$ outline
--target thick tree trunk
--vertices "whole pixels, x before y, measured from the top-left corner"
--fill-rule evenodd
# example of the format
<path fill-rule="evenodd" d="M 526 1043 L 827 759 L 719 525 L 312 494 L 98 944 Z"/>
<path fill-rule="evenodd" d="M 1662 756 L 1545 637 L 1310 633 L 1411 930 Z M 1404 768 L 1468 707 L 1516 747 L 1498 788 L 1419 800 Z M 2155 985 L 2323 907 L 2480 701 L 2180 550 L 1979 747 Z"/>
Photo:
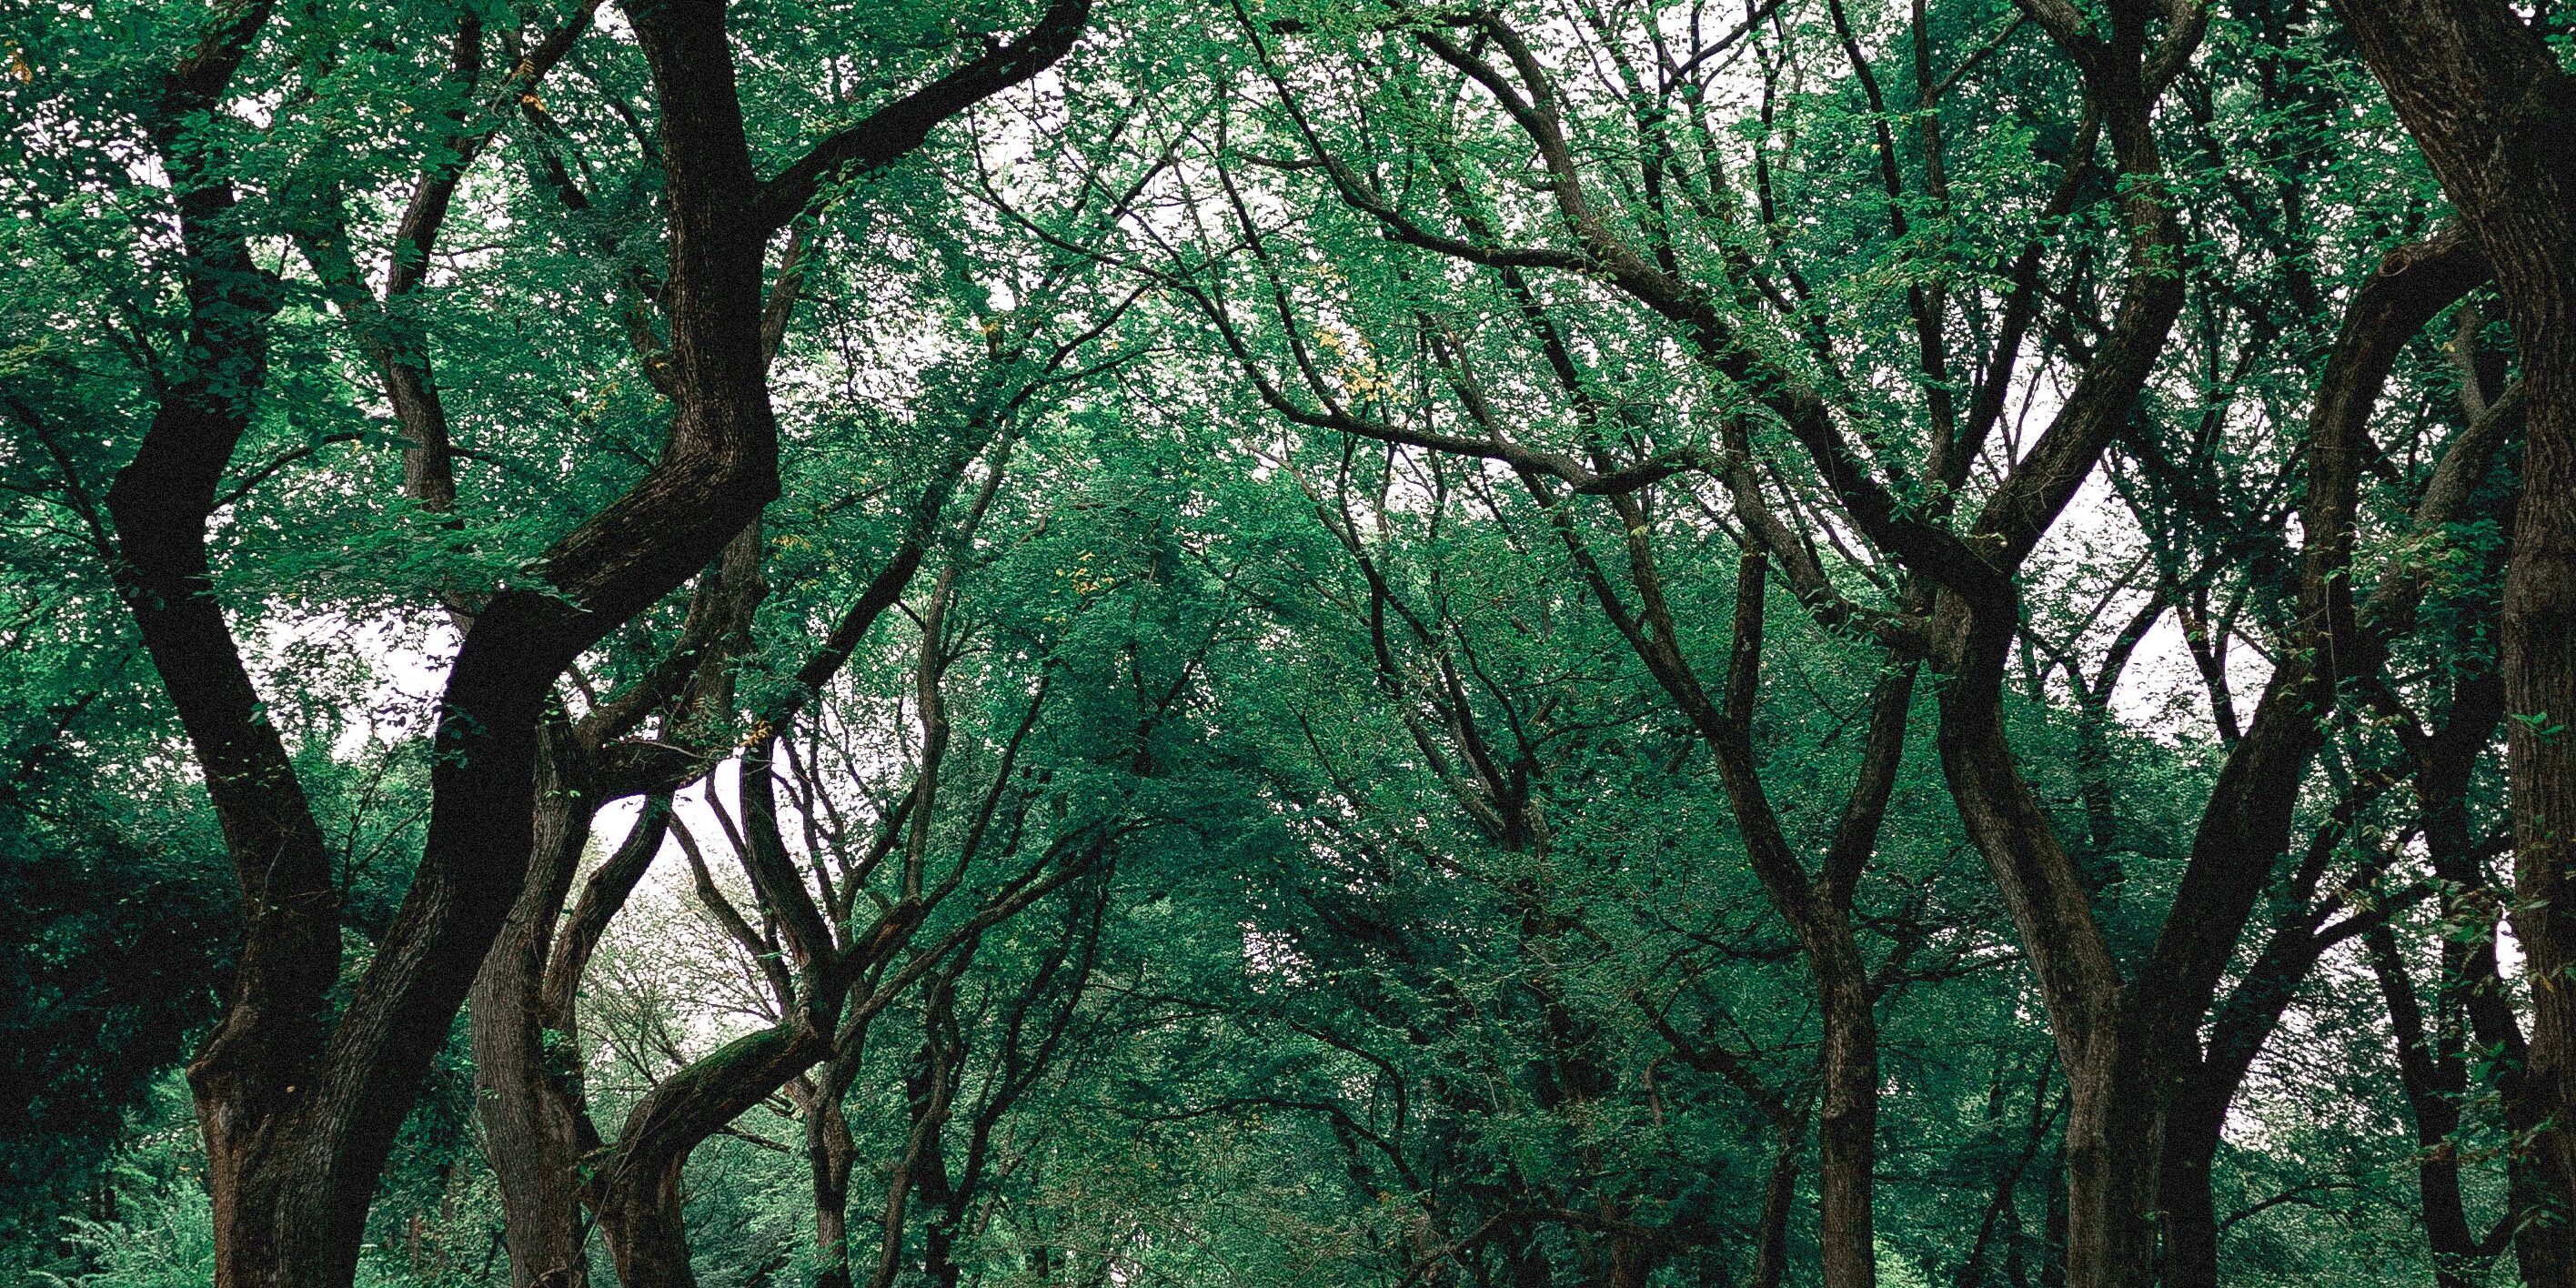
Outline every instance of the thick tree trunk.
<path fill-rule="evenodd" d="M 618 1185 L 604 1188 L 597 1214 L 600 1232 L 610 1252 L 622 1288 L 693 1288 L 696 1283 L 685 1226 L 681 1185 L 686 1156 L 681 1156 L 649 1171 L 621 1178 Z"/>
<path fill-rule="evenodd" d="M 2553 241 L 2555 278 L 2513 313 L 2532 402 L 2512 560 L 2505 585 L 2503 648 L 2509 707 L 2508 757 L 2515 835 L 2513 928 L 2533 987 L 2530 1056 L 2513 1103 L 2519 1120 L 2536 1132 L 2530 1155 L 2547 1221 L 2526 1223 L 2521 1248 L 2524 1275 L 2531 1284 L 2576 1285 L 2576 1086 L 2576 734 L 2576 598 L 2576 209 L 2576 180 L 2568 180 L 2556 201 L 2558 217 L 2549 228 L 2521 230 Z M 2576 131 L 2576 112 L 2568 112 L 2560 131 Z M 2576 157 L 2561 149 L 2561 164 L 2576 168 Z"/>
<path fill-rule="evenodd" d="M 593 1194 L 599 1233 L 609 1250 L 623 1288 L 695 1288 L 680 1187 L 687 1159 L 698 1145 L 829 1053 L 829 1037 L 792 1023 L 737 1039 L 665 1080 L 636 1105 L 620 1134 L 617 1150 L 600 1171 Z"/>
<path fill-rule="evenodd" d="M 2230 1107 L 2262 1049 L 2325 949 L 2342 939 L 2359 920 L 2376 914 L 2357 911 L 2333 929 L 2324 925 L 2336 904 L 2312 900 L 2281 917 L 2246 977 L 2217 1009 L 2206 1055 L 2196 1060 L 2178 1056 L 2169 1074 L 2170 1098 L 2165 1117 L 2160 1186 L 2164 1245 L 2163 1288 L 2218 1288 L 2219 1240 L 2213 1173 Z M 2293 886 L 2305 898 L 2343 829 L 2331 826 L 2321 834 Z"/>
<path fill-rule="evenodd" d="M 2175 1080 L 2170 1069 L 2138 1049 L 2145 1043 L 2121 1044 L 2129 1048 L 2070 1076 L 2068 1264 L 2072 1281 L 2143 1286 L 2154 1283 L 2159 1249 L 2163 1138 L 2167 1124 L 2157 1092 Z"/>
<path fill-rule="evenodd" d="M 326 1021 L 321 998 L 339 982 L 339 924 L 327 850 L 210 591 L 204 536 L 217 485 L 248 423 L 263 375 L 264 321 L 277 306 L 274 280 L 251 260 L 229 185 L 202 168 L 211 155 L 197 137 L 267 17 L 267 4 L 233 5 L 170 72 L 147 122 L 170 175 L 190 261 L 188 366 L 166 373 L 161 405 L 142 444 L 107 496 L 125 561 L 116 578 L 201 762 L 243 889 L 247 938 L 226 1015 L 190 1070 L 208 1151 L 219 1285 L 339 1285 L 352 1280 L 376 1177 L 489 943 L 519 893 L 529 852 L 536 717 L 547 690 L 569 660 L 692 573 L 774 490 L 774 436 L 766 420 L 681 419 L 661 462 L 628 494 L 557 542 L 535 569 L 547 589 L 504 590 L 483 607 L 448 676 L 435 744 L 428 839 L 401 908 L 336 1021 Z"/>
<path fill-rule="evenodd" d="M 2514 930 L 2532 980 L 2532 1030 L 2527 1063 L 2507 1088 L 2508 1116 L 2533 1134 L 2521 1161 L 2534 1173 L 2529 1195 L 2543 1210 L 2525 1213 L 2515 1245 L 2525 1281 L 2540 1288 L 2576 1285 L 2576 1036 L 2576 887 L 2576 739 L 2565 731 L 2576 726 L 2576 85 L 2542 36 L 2503 0 L 2342 0 L 2336 6 L 2407 127 L 2491 261 L 2514 336 L 2529 404 L 2522 482 L 2505 585 L 2501 644 L 2508 713 L 2508 774 L 2515 834 Z"/>
<path fill-rule="evenodd" d="M 2218 1261 L 2219 1233 L 2216 1214 L 2213 1172 L 2225 1118 L 2226 1099 L 2193 1086 L 2188 1088 L 2167 1122 L 2160 1181 L 2165 1243 L 2163 1266 L 2165 1288 L 2215 1288 L 2219 1281 Z M 2225 1089 L 2231 1098 L 2234 1086 Z"/>
<path fill-rule="evenodd" d="M 2188 998 L 2190 1005 L 2160 1017 L 2173 1087 L 2164 1147 L 2165 1288 L 2216 1288 L 2219 1274 L 2212 1171 L 2229 1107 L 2263 1046 L 2326 946 L 2327 905 L 2318 904 L 2278 922 L 2253 967 L 2219 1007 L 2205 1057 L 2194 1039 L 2239 932 L 2220 937 L 2197 927 L 2243 924 L 2276 867 L 2292 826 L 2291 802 L 2323 736 L 2338 680 L 2377 672 L 2392 629 L 2411 619 L 2421 583 L 2403 564 L 2385 571 L 2361 611 L 2345 585 L 2364 427 L 2400 349 L 2437 315 L 2483 281 L 2487 263 L 2472 239 L 2454 228 L 2392 251 L 2352 300 L 2323 373 L 2312 413 L 2300 611 L 2310 658 L 2280 667 L 2212 792 L 2177 905 L 2194 919 L 2178 927 L 2169 922 L 2147 971 L 2132 985 L 2133 1005 Z M 2424 810 L 2465 825 L 2460 796 L 2497 715 L 2465 687 L 2417 774 Z M 2494 443 L 2475 423 L 2453 438 L 2414 515 L 2419 531 L 2438 531 L 2467 497 L 2446 480 L 2485 474 Z M 2311 892 L 2327 855 L 2312 848 L 2296 887 Z M 2440 818 L 2428 818 L 2428 837 L 2441 828 Z M 2319 841 L 2342 833 L 2334 822 Z"/>
<path fill-rule="evenodd" d="M 339 980 L 339 905 L 327 846 L 214 597 L 204 532 L 218 486 L 267 372 L 266 324 L 281 302 L 274 280 L 257 268 L 234 218 L 235 195 L 222 175 L 205 173 L 189 119 L 213 109 L 266 22 L 269 5 L 237 6 L 168 71 L 150 127 L 172 184 L 181 235 L 196 270 L 185 283 L 191 314 L 185 348 L 196 360 L 161 376 L 168 383 L 143 442 L 106 497 L 119 545 L 116 582 L 189 739 L 224 833 L 240 889 L 245 933 L 225 1012 L 188 1068 L 206 1153 L 217 1245 L 217 1283 L 226 1287 L 328 1282 L 333 1260 L 328 1204 L 293 1170 L 309 1161 L 308 1107 L 318 1091 L 319 1056 L 328 1031 L 326 994 Z"/>
<path fill-rule="evenodd" d="M 1969 835 L 1990 863 L 2035 968 L 2069 1091 L 2063 1157 L 2066 1184 L 2063 1263 L 2074 1288 L 2144 1288 L 2153 1281 L 2154 1245 L 2150 1222 L 2162 1134 L 2150 1058 L 2120 1012 L 2122 980 L 2092 910 L 2077 864 L 2058 841 L 2052 821 L 2018 773 L 2002 726 L 2000 670 L 2015 621 L 1990 612 L 1970 615 L 1965 604 L 1953 599 L 1951 626 L 1966 640 L 1952 645 L 1952 681 L 1944 695 L 1939 740 L 1945 774 Z"/>
<path fill-rule="evenodd" d="M 935 1288 L 958 1288 L 964 1269 L 954 1258 L 959 1230 L 945 1152 L 935 1134 L 928 1147 L 917 1188 L 928 1215 L 923 1224 L 922 1275 Z"/>
<path fill-rule="evenodd" d="M 569 1100 L 558 1065 L 579 1055 L 566 1047 L 572 1035 L 551 1022 L 540 1001 L 549 946 L 589 834 L 595 807 L 581 751 L 568 729 L 550 728 L 539 769 L 533 851 L 528 882 L 475 980 L 469 1010 L 478 1110 L 488 1156 L 502 1197 L 512 1288 L 585 1288 L 588 1278 L 580 1204 L 578 1106 Z"/>
<path fill-rule="evenodd" d="M 2124 1005 L 2121 971 L 2093 914 L 2083 869 L 2058 838 L 2053 819 L 2022 777 L 2003 723 L 2002 680 L 2021 617 L 2013 576 L 2127 423 L 2185 301 L 2173 258 L 2183 243 L 2151 124 L 2154 104 L 2199 43 L 2204 8 L 2162 13 L 2112 0 L 2106 31 L 2068 5 L 2033 5 L 2029 11 L 2080 70 L 2121 176 L 2123 217 L 2130 234 L 2127 280 L 2117 314 L 2056 419 L 1976 515 L 1971 548 L 1944 530 L 1909 519 L 1873 486 L 1827 473 L 1875 539 L 1942 587 L 1931 628 L 1933 661 L 1949 677 L 1942 693 L 1938 742 L 1946 782 L 1967 832 L 1989 865 L 2036 975 L 2070 1093 L 2063 1151 L 2066 1176 L 2063 1265 L 2071 1288 L 2148 1288 L 2155 1271 L 2155 1196 L 2161 1151 L 2162 1027 Z M 2163 36 L 2150 43 L 2147 26 L 2157 16 L 2173 18 Z M 1820 468 L 1840 463 L 1816 453 Z"/>
<path fill-rule="evenodd" d="M 954 1259 L 959 1228 L 947 1163 L 941 1144 L 934 1138 L 918 1187 L 923 1205 L 929 1212 L 923 1224 L 922 1274 L 935 1288 L 958 1288 L 964 1268 Z"/>
<path fill-rule="evenodd" d="M 804 1105 L 807 1159 L 813 1188 L 817 1251 L 816 1288 L 849 1288 L 852 1283 L 847 1214 L 856 1149 L 842 1104 L 855 1070 L 856 1049 L 838 1052 Z"/>

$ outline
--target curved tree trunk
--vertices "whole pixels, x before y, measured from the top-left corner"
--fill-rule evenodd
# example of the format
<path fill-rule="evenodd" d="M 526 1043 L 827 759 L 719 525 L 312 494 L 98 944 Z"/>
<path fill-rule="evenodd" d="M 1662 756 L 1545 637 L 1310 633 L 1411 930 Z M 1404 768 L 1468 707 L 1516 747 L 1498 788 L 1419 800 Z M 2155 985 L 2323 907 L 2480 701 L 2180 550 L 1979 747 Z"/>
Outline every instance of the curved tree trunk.
<path fill-rule="evenodd" d="M 589 1277 L 580 1207 L 578 1107 L 565 1093 L 563 1061 L 579 1059 L 578 1051 L 566 1049 L 572 1037 L 545 1015 L 540 998 L 549 945 L 587 841 L 595 808 L 581 751 L 567 728 L 550 727 L 539 766 L 530 876 L 475 980 L 469 1004 L 477 1110 L 490 1163 L 502 1197 L 512 1287 L 584 1288 Z"/>
<path fill-rule="evenodd" d="M 585 884 L 578 906 L 565 918 L 565 905 L 601 801 L 623 793 L 599 781 L 597 760 L 578 727 L 550 726 L 541 768 L 530 881 L 477 976 L 470 999 L 470 1032 L 476 1064 L 477 1111 L 502 1199 L 513 1288 L 541 1285 L 575 1288 L 588 1281 L 582 1159 L 599 1144 L 588 1115 L 577 1006 L 581 973 L 605 929 L 652 863 L 668 831 L 667 777 L 655 784 L 630 833 Z"/>
<path fill-rule="evenodd" d="M 2515 833 L 2513 926 L 2534 983 L 2529 1058 L 2506 1088 L 2508 1117 L 2530 1142 L 2519 1159 L 2533 1174 L 2515 1247 L 2525 1281 L 2540 1288 L 2576 1285 L 2576 1004 L 2576 809 L 2576 709 L 2576 85 L 2540 32 L 2503 0 L 2341 0 L 2335 6 L 2452 201 L 2490 258 L 2513 332 L 2529 402 L 2521 497 L 2514 523 L 2500 634 L 2508 713 L 2508 777 Z"/>
<path fill-rule="evenodd" d="M 531 568 L 539 588 L 501 590 L 480 608 L 447 678 L 435 737 L 427 840 L 400 909 L 335 1018 L 323 1001 L 340 977 L 338 895 L 309 805 L 213 595 L 205 538 L 221 478 L 250 423 L 265 372 L 265 324 L 282 302 L 275 278 L 253 261 L 227 176 L 207 170 L 224 156 L 198 139 L 265 26 L 269 4 L 227 5 L 164 75 L 143 122 L 169 174 L 188 260 L 189 355 L 160 377 L 160 402 L 142 443 L 105 498 L 123 558 L 115 578 L 199 760 L 242 887 L 246 939 L 224 1016 L 189 1070 L 208 1155 L 219 1286 L 336 1285 L 352 1280 L 379 1171 L 476 970 L 523 884 L 530 837 L 536 723 L 547 690 L 571 659 L 681 582 L 775 492 L 774 431 L 765 418 L 681 418 L 660 460 L 632 490 L 564 535 Z M 559 58 L 577 25 L 560 31 L 530 58 Z"/>
<path fill-rule="evenodd" d="M 2420 1219 L 2424 1226 L 2437 1288 L 2473 1288 L 2481 1248 L 2468 1219 L 2461 1186 L 2458 1154 L 2452 1137 L 2460 1125 L 2458 1098 L 2467 1087 L 2466 1071 L 2454 1042 L 2433 1038 L 2393 934 L 2384 924 L 2367 933 L 2366 946 L 2370 964 L 2389 1012 L 2394 1052 L 2416 1137 Z M 2445 959 L 2463 958 L 2455 945 L 2445 945 Z"/>
<path fill-rule="evenodd" d="M 695 1288 L 684 1218 L 682 1180 L 688 1157 L 698 1145 L 829 1053 L 829 1038 L 793 1023 L 740 1038 L 679 1072 L 646 1095 L 629 1116 L 617 1151 L 597 1177 L 594 1202 L 599 1233 L 609 1250 L 622 1288 Z"/>
<path fill-rule="evenodd" d="M 842 1104 L 854 1077 L 861 1049 L 853 1043 L 836 1053 L 823 1075 L 804 1096 L 806 1151 L 813 1192 L 818 1264 L 815 1288 L 849 1288 L 852 1282 L 847 1214 L 856 1149 Z"/>

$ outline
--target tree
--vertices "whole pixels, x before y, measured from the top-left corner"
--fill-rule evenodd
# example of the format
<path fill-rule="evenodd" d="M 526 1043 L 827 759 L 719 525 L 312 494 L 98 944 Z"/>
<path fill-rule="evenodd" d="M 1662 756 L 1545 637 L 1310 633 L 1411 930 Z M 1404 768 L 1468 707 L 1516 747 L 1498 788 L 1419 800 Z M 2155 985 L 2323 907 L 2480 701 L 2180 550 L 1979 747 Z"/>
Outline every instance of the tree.
<path fill-rule="evenodd" d="M 74 1284 L 1009 1284 L 2215 1288 L 2219 1283 L 2564 1284 L 2571 1274 L 2563 812 L 2567 53 L 2557 18 L 2488 3 L 1529 0 L 1467 8 L 1313 0 L 857 6 L 822 0 L 306 5 L 36 6 L 0 42 L 0 901 L 13 914 L 7 1265 Z"/>
<path fill-rule="evenodd" d="M 2576 812 L 2576 767 L 2553 713 L 2576 709 L 2576 655 L 2569 652 L 2567 621 L 2576 574 L 2576 518 L 2566 507 L 2568 472 L 2576 463 L 2576 295 L 2571 287 L 2568 125 L 2576 112 L 2575 84 L 2534 24 L 2505 4 L 2462 3 L 2422 6 L 2345 4 L 2337 9 L 2452 202 L 2490 261 L 2513 328 L 2527 412 L 2522 487 L 2512 531 L 2513 552 L 2504 590 L 2501 641 L 2515 834 L 2514 927 L 2534 978 L 2531 1046 L 2504 1088 L 2532 1171 L 2517 1254 L 2525 1280 L 2534 1284 L 2576 1281 L 2576 1140 L 2562 1120 L 2576 1066 L 2576 1014 L 2561 987 L 2576 939 L 2565 904 L 2570 867 L 2559 821 Z"/>
<path fill-rule="evenodd" d="M 440 707 L 428 835 L 403 907 L 343 1010 L 330 1014 L 341 954 L 329 858 L 302 784 L 248 674 L 217 599 L 205 535 L 227 465 L 252 423 L 268 372 L 267 329 L 287 300 L 278 274 L 256 262 L 254 236 L 302 215 L 297 161 L 269 173 L 288 181 L 261 209 L 243 210 L 238 153 L 255 152 L 256 127 L 239 116 L 240 73 L 262 53 L 271 5 L 226 5 L 187 34 L 185 53 L 159 70 L 134 108 L 132 132 L 167 177 L 187 306 L 174 362 L 141 350 L 156 399 L 134 455 L 98 503 L 56 453 L 199 759 L 243 887 L 245 936 L 225 1017 L 191 1064 L 206 1133 L 224 1284 L 347 1282 L 375 1177 L 422 1073 L 527 872 L 539 709 L 567 665 L 706 564 L 776 491 L 777 445 L 761 347 L 767 245 L 829 178 L 912 149 L 945 115 L 1052 62 L 1080 28 L 1084 6 L 1068 4 L 1029 40 L 950 76 L 893 115 L 836 133 L 765 185 L 754 177 L 719 6 L 656 7 L 636 17 L 636 35 L 655 78 L 668 239 L 670 433 L 651 470 L 535 555 L 527 582 L 476 595 Z M 402 352 L 361 325 L 411 437 L 410 489 L 437 507 L 446 469 L 420 354 Z M 390 296 L 429 249 L 448 195 L 483 135 L 465 134 L 423 176 L 397 242 Z M 590 20 L 585 6 L 568 25 L 508 39 L 522 54 L 503 84 L 502 108 L 532 93 Z M 470 93 L 481 58 L 482 24 L 470 13 L 460 21 L 453 68 Z M 52 442 L 57 411 L 20 403 L 18 417 Z M 331 66 L 328 43 L 306 51 Z"/>

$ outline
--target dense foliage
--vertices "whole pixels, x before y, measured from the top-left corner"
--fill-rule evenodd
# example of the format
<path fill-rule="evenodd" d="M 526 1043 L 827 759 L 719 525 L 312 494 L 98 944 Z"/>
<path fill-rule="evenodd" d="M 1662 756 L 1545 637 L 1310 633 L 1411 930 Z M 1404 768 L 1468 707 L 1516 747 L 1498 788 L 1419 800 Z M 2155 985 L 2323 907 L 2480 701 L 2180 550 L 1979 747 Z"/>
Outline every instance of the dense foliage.
<path fill-rule="evenodd" d="M 1511 1 L 1488 6 L 1330 0 L 10 2 L 0 36 L 0 918 L 0 1279 L 55 1285 L 1032 1285 L 1969 1288 L 2576 1283 L 2576 865 L 2551 816 L 2576 804 L 2576 45 L 2566 18 L 2496 0 Z"/>

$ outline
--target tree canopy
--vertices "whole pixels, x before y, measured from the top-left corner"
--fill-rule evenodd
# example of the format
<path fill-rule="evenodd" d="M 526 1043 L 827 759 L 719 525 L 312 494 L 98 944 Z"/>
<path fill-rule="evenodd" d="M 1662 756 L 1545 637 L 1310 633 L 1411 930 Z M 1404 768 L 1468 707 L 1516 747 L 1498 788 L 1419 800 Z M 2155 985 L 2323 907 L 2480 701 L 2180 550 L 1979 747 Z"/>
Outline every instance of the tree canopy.
<path fill-rule="evenodd" d="M 78 1288 L 1172 1286 L 1187 1288 L 2175 1288 L 2312 1284 L 2576 1287 L 2576 740 L 2576 24 L 2515 0 L 1476 0 L 621 0 L 10 2 L 0 40 L 0 686 L 1 1276 Z"/>

